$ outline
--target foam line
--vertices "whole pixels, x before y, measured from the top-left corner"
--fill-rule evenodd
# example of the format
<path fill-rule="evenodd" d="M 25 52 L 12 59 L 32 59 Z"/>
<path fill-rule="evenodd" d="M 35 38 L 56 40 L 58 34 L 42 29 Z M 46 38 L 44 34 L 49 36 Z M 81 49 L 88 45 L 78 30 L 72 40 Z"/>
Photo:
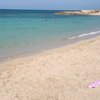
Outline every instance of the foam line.
<path fill-rule="evenodd" d="M 77 36 L 71 37 L 68 39 L 73 39 L 83 37 L 91 35 L 100 34 L 100 31 L 95 31 L 97 32 L 93 32 L 82 34 Z"/>

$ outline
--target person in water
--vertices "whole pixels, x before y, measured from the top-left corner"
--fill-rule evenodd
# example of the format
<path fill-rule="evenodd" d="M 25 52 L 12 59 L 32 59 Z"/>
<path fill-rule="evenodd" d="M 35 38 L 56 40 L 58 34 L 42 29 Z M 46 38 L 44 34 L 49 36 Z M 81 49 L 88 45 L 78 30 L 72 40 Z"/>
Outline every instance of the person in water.
<path fill-rule="evenodd" d="M 46 17 L 45 21 L 48 21 Z"/>

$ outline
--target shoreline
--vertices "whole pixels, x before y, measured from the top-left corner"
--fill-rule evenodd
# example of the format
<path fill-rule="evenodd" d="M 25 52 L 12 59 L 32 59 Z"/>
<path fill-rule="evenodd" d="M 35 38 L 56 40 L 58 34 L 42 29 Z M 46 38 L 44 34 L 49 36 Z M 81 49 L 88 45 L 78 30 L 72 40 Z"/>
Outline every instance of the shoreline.
<path fill-rule="evenodd" d="M 60 46 L 57 46 L 57 47 L 53 47 L 54 48 L 47 49 L 36 53 L 28 53 L 29 54 L 19 55 L 19 56 L 14 56 L 14 57 L 11 57 L 1 61 L 0 61 L 0 66 L 3 64 L 5 65 L 7 63 L 14 61 L 16 62 L 17 60 L 20 61 L 20 58 L 22 60 L 22 59 L 27 59 L 27 58 L 35 58 L 35 57 L 41 56 L 43 54 L 51 52 L 56 51 L 56 50 L 59 51 L 60 49 L 63 49 L 63 48 L 71 48 L 71 47 L 81 44 L 81 43 L 88 42 L 88 41 L 91 41 L 95 39 L 100 37 L 100 35 L 93 35 L 93 36 L 89 36 L 89 37 L 87 36 L 87 37 L 82 37 L 82 38 L 79 38 L 79 40 L 76 41 L 75 39 L 74 41 L 71 41 L 69 43 L 66 44 L 64 44 Z M 2 72 L 2 70 L 3 68 L 0 67 L 0 72 Z M 77 39 L 77 38 L 74 38 Z M 5 69 L 5 68 L 4 69 Z"/>
<path fill-rule="evenodd" d="M 85 99 L 90 100 L 94 97 L 94 100 L 99 100 L 100 96 L 100 91 L 99 87 L 93 89 L 87 88 L 88 84 L 96 80 L 100 80 L 100 45 L 100 36 L 97 36 L 97 37 L 81 41 L 77 43 L 68 45 L 66 46 L 57 48 L 43 52 L 34 56 L 32 55 L 30 56 L 17 58 L 0 64 L 0 97 L 4 100 L 15 100 L 19 99 L 24 100 L 32 100 L 30 99 L 39 100 L 57 100 L 55 99 L 63 100 L 67 100 L 65 99 L 72 100 L 78 100 L 80 97 L 80 100 L 84 100 Z"/>
<path fill-rule="evenodd" d="M 100 32 L 100 31 L 96 31 L 99 32 L 99 35 L 98 33 L 96 34 L 91 34 L 93 35 L 89 34 L 81 34 L 83 35 L 81 38 L 81 35 L 77 36 L 79 35 L 69 38 L 69 40 L 64 39 L 59 45 L 59 43 L 53 46 L 54 47 L 49 47 L 42 49 L 39 51 L 39 50 L 36 52 L 26 53 L 21 55 L 20 53 L 20 55 L 12 56 L 8 58 L 5 58 L 0 60 L 0 64 L 10 61 L 14 59 L 23 58 L 30 56 L 34 56 L 38 55 L 42 53 L 46 53 L 45 52 L 57 49 L 72 45 L 74 45 L 81 42 L 93 39 L 100 36 Z M 94 33 L 93 31 L 92 33 Z"/>

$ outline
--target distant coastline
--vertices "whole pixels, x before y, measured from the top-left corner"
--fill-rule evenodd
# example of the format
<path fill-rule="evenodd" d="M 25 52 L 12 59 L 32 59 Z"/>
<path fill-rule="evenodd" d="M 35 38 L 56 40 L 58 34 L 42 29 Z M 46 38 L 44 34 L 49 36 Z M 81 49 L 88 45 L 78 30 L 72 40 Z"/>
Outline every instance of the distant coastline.
<path fill-rule="evenodd" d="M 77 11 L 69 11 L 57 12 L 55 14 L 68 15 L 99 15 L 100 17 L 100 10 L 81 10 Z"/>

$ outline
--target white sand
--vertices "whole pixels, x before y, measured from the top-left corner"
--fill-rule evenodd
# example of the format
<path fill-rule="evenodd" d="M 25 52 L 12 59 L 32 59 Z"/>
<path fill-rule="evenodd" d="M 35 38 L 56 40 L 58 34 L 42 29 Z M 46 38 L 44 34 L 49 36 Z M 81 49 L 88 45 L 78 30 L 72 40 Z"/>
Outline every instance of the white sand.
<path fill-rule="evenodd" d="M 52 50 L 39 54 L 35 56 L 31 56 L 27 57 L 19 58 L 0 64 L 0 100 L 100 100 L 100 87 L 94 88 L 93 89 L 87 88 L 88 84 L 96 80 L 100 80 L 100 37 L 97 37 L 97 38 L 84 41 L 81 42 L 76 44 Z"/>

